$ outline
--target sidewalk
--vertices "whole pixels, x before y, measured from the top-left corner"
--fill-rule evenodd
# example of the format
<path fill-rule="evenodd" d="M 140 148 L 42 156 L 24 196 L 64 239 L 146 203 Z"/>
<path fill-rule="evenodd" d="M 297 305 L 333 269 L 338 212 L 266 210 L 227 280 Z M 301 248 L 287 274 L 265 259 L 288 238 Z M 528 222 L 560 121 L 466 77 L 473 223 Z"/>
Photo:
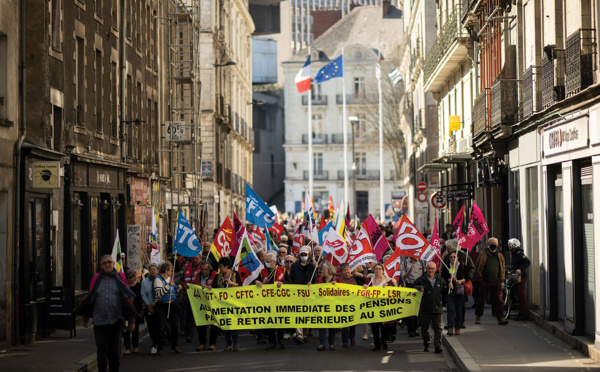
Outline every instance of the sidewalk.
<path fill-rule="evenodd" d="M 463 371 L 531 371 L 572 370 L 583 371 L 600 370 L 600 364 L 583 354 L 552 334 L 541 328 L 533 321 L 520 321 L 510 320 L 508 325 L 502 326 L 498 325 L 496 318 L 491 316 L 491 306 L 487 304 L 481 319 L 481 324 L 476 325 L 474 311 L 470 302 L 467 306 L 465 322 L 466 328 L 461 330 L 461 336 L 447 336 L 444 330 L 443 343 L 456 364 Z M 444 313 L 444 322 L 447 314 Z"/>

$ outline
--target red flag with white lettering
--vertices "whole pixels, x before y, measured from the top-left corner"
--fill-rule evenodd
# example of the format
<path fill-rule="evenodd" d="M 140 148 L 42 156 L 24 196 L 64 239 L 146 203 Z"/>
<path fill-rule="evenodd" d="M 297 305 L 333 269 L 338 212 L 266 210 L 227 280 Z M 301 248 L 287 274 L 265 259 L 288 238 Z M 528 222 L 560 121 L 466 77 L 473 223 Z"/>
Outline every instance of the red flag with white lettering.
<path fill-rule="evenodd" d="M 403 252 L 400 250 L 395 250 L 394 252 L 388 259 L 384 264 L 384 267 L 386 274 L 389 278 L 396 279 L 397 283 L 400 283 L 401 271 L 401 264 L 403 257 L 402 258 Z"/>
<path fill-rule="evenodd" d="M 352 270 L 369 262 L 377 262 L 376 259 L 371 242 L 370 235 L 368 231 L 368 225 L 365 220 L 358 234 L 354 240 L 352 245 L 349 250 L 347 262 Z"/>
<path fill-rule="evenodd" d="M 406 216 L 402 216 L 402 219 L 397 231 L 396 230 L 395 245 L 396 249 L 402 252 L 402 255 L 414 257 L 418 259 L 422 259 L 426 252 L 428 247 L 430 246 L 427 240 L 418 230 Z"/>
<path fill-rule="evenodd" d="M 228 215 L 220 228 L 211 246 L 211 251 L 213 255 L 217 261 L 222 257 L 229 257 L 233 247 L 233 241 L 234 237 L 232 225 Z"/>
<path fill-rule="evenodd" d="M 300 248 L 304 245 L 305 239 L 301 232 L 302 224 L 298 223 L 295 230 L 292 244 L 292 248 L 291 253 L 294 257 L 298 258 Z"/>
<path fill-rule="evenodd" d="M 476 243 L 480 241 L 485 234 L 489 233 L 489 229 L 482 212 L 473 201 L 473 207 L 468 226 L 468 234 L 465 243 L 461 247 L 471 250 Z"/>

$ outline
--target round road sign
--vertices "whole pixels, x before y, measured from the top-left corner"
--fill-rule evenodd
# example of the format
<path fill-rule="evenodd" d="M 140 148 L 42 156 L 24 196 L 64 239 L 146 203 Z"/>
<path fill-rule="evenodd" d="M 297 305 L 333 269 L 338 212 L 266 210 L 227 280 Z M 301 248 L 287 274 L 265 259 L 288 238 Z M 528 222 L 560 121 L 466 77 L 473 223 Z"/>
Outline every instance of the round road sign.
<path fill-rule="evenodd" d="M 420 202 L 426 202 L 427 200 L 427 194 L 423 192 L 421 192 L 417 194 L 417 200 Z"/>
<path fill-rule="evenodd" d="M 417 190 L 421 192 L 423 192 L 427 190 L 427 184 L 424 182 L 419 182 L 417 185 Z"/>
<path fill-rule="evenodd" d="M 438 191 L 437 193 L 433 193 L 430 200 L 431 200 L 431 204 L 434 208 L 439 209 L 441 209 L 445 207 L 447 203 L 446 203 L 445 199 L 442 199 L 441 203 L 438 197 L 439 195 Z"/>

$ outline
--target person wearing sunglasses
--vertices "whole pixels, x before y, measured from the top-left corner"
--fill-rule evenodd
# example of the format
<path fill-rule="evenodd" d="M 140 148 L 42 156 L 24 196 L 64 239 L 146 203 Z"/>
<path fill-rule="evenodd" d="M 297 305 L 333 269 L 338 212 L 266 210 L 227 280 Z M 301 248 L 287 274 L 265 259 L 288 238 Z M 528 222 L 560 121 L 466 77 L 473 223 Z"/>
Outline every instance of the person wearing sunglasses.
<path fill-rule="evenodd" d="M 89 291 L 87 296 L 78 310 L 83 316 L 83 326 L 87 329 L 89 318 L 92 318 L 95 339 L 97 350 L 97 361 L 98 371 L 104 372 L 109 366 L 111 371 L 119 371 L 120 357 L 121 336 L 125 321 L 128 320 L 128 327 L 131 332 L 135 329 L 135 318 L 140 315 L 133 306 L 132 301 L 136 295 L 126 284 L 126 276 L 115 269 L 115 263 L 111 255 L 103 255 L 100 259 L 100 272 L 95 274 L 91 281 Z"/>

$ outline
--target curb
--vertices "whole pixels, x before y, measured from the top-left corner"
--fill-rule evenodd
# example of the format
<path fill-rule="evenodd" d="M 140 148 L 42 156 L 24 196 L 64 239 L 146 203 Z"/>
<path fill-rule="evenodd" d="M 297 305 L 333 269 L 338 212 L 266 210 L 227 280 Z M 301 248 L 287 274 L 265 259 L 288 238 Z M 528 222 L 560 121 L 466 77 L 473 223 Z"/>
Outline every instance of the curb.
<path fill-rule="evenodd" d="M 73 371 L 82 372 L 86 372 L 97 371 L 97 354 L 93 353 L 76 363 L 80 366 L 72 370 L 66 370 L 63 372 L 69 372 Z M 144 326 L 143 330 L 140 326 L 139 335 L 140 340 L 148 334 L 148 330 L 146 326 Z"/>
<path fill-rule="evenodd" d="M 474 371 L 472 372 L 482 371 L 481 367 L 477 363 L 475 360 L 458 339 L 457 337 L 448 337 L 444 334 L 442 337 L 442 342 L 446 348 L 449 352 L 456 365 L 461 371 L 465 372 Z"/>

